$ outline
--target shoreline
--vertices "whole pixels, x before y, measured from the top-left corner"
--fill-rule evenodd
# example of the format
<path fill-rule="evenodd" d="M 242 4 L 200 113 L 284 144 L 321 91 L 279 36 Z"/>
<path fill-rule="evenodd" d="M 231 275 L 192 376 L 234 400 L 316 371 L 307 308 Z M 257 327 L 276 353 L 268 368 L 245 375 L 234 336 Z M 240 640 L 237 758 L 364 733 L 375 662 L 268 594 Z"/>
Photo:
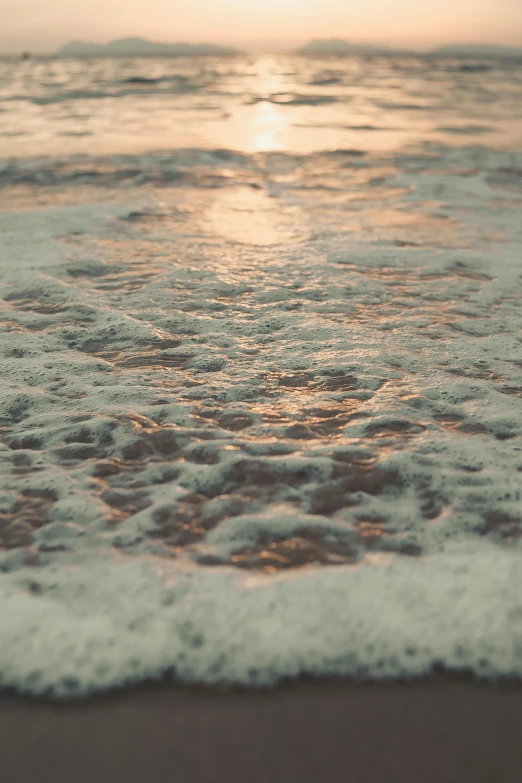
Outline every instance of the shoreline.
<path fill-rule="evenodd" d="M 85 783 L 89 781 L 137 783 L 148 778 L 155 783 L 178 780 L 184 783 L 226 783 L 277 781 L 301 783 L 346 781 L 396 783 L 418 782 L 427 783 L 485 783 L 494 780 L 510 783 L 522 779 L 522 755 L 519 750 L 519 726 L 522 713 L 522 681 L 481 682 L 466 675 L 438 674 L 418 680 L 360 682 L 304 678 L 269 689 L 210 688 L 163 682 L 146 684 L 77 701 L 49 701 L 0 693 L 0 721 L 3 781 L 25 783 L 38 777 L 42 781 Z"/>

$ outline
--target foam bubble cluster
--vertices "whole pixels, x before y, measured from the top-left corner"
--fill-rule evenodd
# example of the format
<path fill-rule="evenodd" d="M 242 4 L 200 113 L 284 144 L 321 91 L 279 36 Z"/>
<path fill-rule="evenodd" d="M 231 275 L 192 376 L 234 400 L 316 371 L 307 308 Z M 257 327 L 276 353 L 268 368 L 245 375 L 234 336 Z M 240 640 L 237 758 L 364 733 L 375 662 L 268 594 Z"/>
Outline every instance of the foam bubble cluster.
<path fill-rule="evenodd" d="M 180 182 L 153 180 L 169 156 L 141 156 L 132 161 L 135 181 L 142 171 L 147 191 L 136 181 L 123 193 L 110 181 L 88 185 L 45 179 L 38 189 L 39 208 L 28 208 L 27 193 L 13 175 L 7 187 L 12 211 L 0 214 L 0 228 L 7 239 L 2 250 L 0 320 L 2 334 L 0 548 L 0 683 L 33 693 L 79 695 L 168 673 L 187 682 L 265 684 L 302 673 L 387 677 L 421 675 L 437 664 L 490 677 L 522 674 L 521 506 L 522 458 L 522 376 L 520 244 L 521 161 L 514 152 L 432 146 L 391 157 L 365 157 L 346 150 L 303 156 L 293 154 L 226 155 L 194 150 L 172 154 L 169 165 L 182 173 Z M 93 158 L 88 164 L 103 177 L 118 162 Z M 45 172 L 64 170 L 64 163 L 45 162 Z"/>

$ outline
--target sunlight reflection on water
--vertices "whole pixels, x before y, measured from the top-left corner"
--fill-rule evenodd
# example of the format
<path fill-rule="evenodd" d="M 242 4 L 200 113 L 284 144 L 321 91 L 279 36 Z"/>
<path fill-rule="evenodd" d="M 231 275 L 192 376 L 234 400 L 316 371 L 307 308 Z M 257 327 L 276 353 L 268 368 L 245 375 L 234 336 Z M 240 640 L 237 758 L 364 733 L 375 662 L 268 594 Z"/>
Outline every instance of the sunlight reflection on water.
<path fill-rule="evenodd" d="M 0 157 L 128 152 L 189 147 L 221 147 L 245 152 L 282 151 L 305 153 L 346 147 L 382 152 L 426 141 L 460 144 L 517 145 L 522 138 L 522 69 L 502 62 L 489 64 L 484 72 L 462 72 L 452 60 L 430 61 L 419 58 L 304 58 L 280 56 L 274 57 L 135 59 L 78 61 L 36 60 L 26 62 L 0 61 Z"/>
<path fill-rule="evenodd" d="M 210 221 L 214 230 L 220 235 L 228 239 L 244 244 L 263 246 L 275 245 L 287 241 L 297 241 L 307 235 L 299 230 L 296 210 L 287 209 L 282 211 L 279 201 L 271 198 L 263 191 L 246 188 L 235 188 L 218 192 L 210 210 Z"/>

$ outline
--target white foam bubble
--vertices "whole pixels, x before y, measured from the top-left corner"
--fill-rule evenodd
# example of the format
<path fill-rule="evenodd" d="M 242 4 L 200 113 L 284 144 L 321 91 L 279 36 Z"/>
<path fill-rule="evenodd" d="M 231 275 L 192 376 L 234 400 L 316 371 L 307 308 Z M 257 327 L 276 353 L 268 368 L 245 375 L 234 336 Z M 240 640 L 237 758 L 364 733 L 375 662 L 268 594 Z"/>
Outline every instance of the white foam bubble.
<path fill-rule="evenodd" d="M 303 673 L 389 677 L 425 674 L 435 663 L 485 676 L 522 675 L 520 507 L 521 448 L 519 307 L 521 274 L 515 262 L 520 244 L 517 204 L 487 212 L 496 192 L 486 173 L 506 163 L 501 154 L 438 150 L 439 169 L 472 161 L 484 167 L 477 184 L 467 183 L 477 203 L 471 213 L 460 212 L 464 195 L 448 186 L 441 197 L 439 186 L 461 176 L 410 170 L 411 157 L 402 164 L 409 185 L 423 195 L 415 200 L 398 190 L 393 203 L 347 210 L 339 195 L 346 186 L 343 155 L 242 161 L 246 171 L 285 171 L 273 217 L 280 244 L 260 244 L 249 232 L 237 237 L 211 219 L 221 190 L 168 189 L 137 219 L 143 194 L 129 190 L 128 203 L 16 213 L 2 267 L 2 382 L 0 408 L 5 444 L 1 457 L 0 682 L 27 692 L 78 695 L 170 673 L 186 681 L 266 684 Z M 307 195 L 306 178 L 326 174 L 337 188 Z M 223 221 L 235 202 L 228 196 L 219 204 Z M 209 156 L 207 175 L 224 162 Z M 289 214 L 297 231 L 288 235 Z M 401 246 L 403 235 L 417 244 Z"/>
<path fill-rule="evenodd" d="M 29 693 L 51 693 L 56 696 L 77 695 L 169 674 L 187 682 L 268 685 L 300 674 L 393 677 L 425 674 L 436 664 L 459 670 L 471 670 L 482 676 L 522 675 L 522 590 L 519 554 L 482 543 L 471 553 L 468 546 L 417 561 L 310 571 L 288 578 L 255 577 L 200 569 L 197 573 L 159 562 L 126 564 L 97 556 L 57 568 L 23 569 L 2 578 L 2 645 L 0 651 L 1 682 Z"/>

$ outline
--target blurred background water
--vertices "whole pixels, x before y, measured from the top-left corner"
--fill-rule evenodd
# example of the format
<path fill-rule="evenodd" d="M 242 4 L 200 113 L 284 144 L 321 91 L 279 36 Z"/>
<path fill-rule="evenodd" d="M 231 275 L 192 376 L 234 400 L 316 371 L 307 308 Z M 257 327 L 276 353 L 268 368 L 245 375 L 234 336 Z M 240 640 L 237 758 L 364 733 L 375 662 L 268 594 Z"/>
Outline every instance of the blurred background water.
<path fill-rule="evenodd" d="M 261 151 L 290 151 L 304 154 L 343 147 L 385 152 L 432 140 L 452 145 L 475 144 L 516 149 L 522 148 L 522 66 L 518 60 L 462 60 L 445 57 L 392 56 L 311 57 L 277 56 L 82 59 L 36 58 L 26 61 L 0 59 L 0 158 L 49 155 L 130 153 L 188 147 L 223 148 L 250 153 Z"/>

